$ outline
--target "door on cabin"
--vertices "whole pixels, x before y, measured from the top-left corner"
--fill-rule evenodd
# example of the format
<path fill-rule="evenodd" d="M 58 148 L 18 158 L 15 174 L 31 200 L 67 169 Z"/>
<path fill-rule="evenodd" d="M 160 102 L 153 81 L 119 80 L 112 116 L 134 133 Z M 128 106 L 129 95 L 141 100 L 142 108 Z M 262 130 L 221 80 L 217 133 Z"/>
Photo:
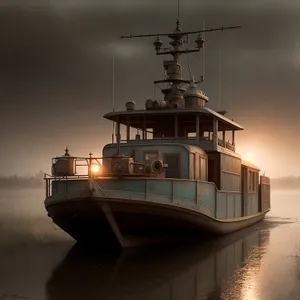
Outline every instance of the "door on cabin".
<path fill-rule="evenodd" d="M 179 158 L 179 154 L 165 154 L 164 157 L 164 163 L 167 164 L 168 164 L 168 166 L 166 170 L 166 178 L 180 178 L 180 167 Z"/>

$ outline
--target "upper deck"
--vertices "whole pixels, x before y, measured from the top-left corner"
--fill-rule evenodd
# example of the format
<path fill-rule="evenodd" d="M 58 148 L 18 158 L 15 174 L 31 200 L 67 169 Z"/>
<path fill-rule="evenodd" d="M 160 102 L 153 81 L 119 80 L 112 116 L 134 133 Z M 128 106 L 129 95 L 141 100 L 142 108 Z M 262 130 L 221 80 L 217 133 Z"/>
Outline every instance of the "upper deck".
<path fill-rule="evenodd" d="M 207 151 L 212 150 L 220 150 L 217 148 L 223 147 L 235 152 L 235 131 L 239 130 L 243 130 L 243 127 L 229 119 L 223 115 L 206 107 L 196 107 L 192 108 L 176 108 L 156 110 L 131 110 L 108 113 L 103 117 L 117 123 L 117 128 L 122 125 L 126 127 L 126 138 L 121 138 L 121 142 L 130 142 L 131 132 L 133 128 L 137 133 L 135 140 L 135 144 L 138 140 L 142 143 L 151 140 L 158 140 L 162 142 L 170 142 L 174 141 L 186 144 L 197 145 Z M 227 132 L 231 132 L 229 137 Z M 142 135 L 139 134 L 141 131 Z"/>
<path fill-rule="evenodd" d="M 201 116 L 201 126 L 205 129 L 212 129 L 212 120 L 215 119 L 219 121 L 219 131 L 238 130 L 243 130 L 242 126 L 233 121 L 221 114 L 209 108 L 205 107 L 185 107 L 183 108 L 175 108 L 156 110 L 129 110 L 117 112 L 111 112 L 104 115 L 104 118 L 108 119 L 112 121 L 119 122 L 124 125 L 131 124 L 131 127 L 142 130 L 146 125 L 154 124 L 158 121 L 165 123 L 171 120 L 175 129 L 176 123 L 176 118 L 180 126 L 180 120 L 182 124 L 183 123 L 196 123 L 196 117 L 194 121 L 189 117 L 193 116 Z"/>

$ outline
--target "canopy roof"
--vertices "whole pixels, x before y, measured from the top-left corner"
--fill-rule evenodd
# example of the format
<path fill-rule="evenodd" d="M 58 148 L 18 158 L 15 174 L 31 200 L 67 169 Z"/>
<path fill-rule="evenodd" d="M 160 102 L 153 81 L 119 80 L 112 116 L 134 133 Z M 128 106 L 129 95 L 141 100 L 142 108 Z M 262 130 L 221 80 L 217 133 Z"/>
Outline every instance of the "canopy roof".
<path fill-rule="evenodd" d="M 181 122 L 187 124 L 188 122 L 190 126 L 196 126 L 196 118 L 192 117 L 200 114 L 200 124 L 204 130 L 212 130 L 213 124 L 213 119 L 217 119 L 219 121 L 218 126 L 218 130 L 222 131 L 233 130 L 243 130 L 244 128 L 223 115 L 213 110 L 206 107 L 197 107 L 195 108 L 184 108 L 152 110 L 131 110 L 116 112 L 111 112 L 104 115 L 106 119 L 117 122 L 118 121 L 122 124 L 130 126 L 142 130 L 146 123 L 146 127 L 149 128 L 166 123 L 170 124 L 169 122 L 175 126 L 175 123 L 171 121 L 177 114 L 179 125 Z"/>

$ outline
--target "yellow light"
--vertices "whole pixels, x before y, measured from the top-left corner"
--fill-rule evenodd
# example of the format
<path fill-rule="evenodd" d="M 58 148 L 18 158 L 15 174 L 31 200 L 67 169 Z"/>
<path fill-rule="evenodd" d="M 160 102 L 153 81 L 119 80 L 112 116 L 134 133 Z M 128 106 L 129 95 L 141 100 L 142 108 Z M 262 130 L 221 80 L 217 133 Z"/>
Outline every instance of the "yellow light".
<path fill-rule="evenodd" d="M 98 173 L 100 169 L 100 168 L 99 164 L 92 164 L 91 167 L 91 172 L 94 173 Z"/>

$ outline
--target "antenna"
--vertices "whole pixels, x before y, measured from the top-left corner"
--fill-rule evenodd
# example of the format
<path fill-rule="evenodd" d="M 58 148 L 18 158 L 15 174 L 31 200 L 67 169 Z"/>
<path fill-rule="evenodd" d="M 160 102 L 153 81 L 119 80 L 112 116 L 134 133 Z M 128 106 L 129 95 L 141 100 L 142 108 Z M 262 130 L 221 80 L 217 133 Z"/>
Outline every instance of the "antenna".
<path fill-rule="evenodd" d="M 180 18 L 180 0 L 178 0 L 178 13 L 177 20 L 181 19 Z"/>
<path fill-rule="evenodd" d="M 202 81 L 204 81 L 205 75 L 205 43 L 203 44 L 202 53 Z M 203 22 L 203 30 L 205 30 L 205 20 Z M 203 33 L 203 38 L 205 42 L 205 31 Z"/>
<path fill-rule="evenodd" d="M 221 108 L 221 51 L 219 51 L 218 54 L 218 110 L 222 109 Z"/>
<path fill-rule="evenodd" d="M 114 69 L 114 56 L 113 54 L 112 61 L 112 110 L 114 113 L 115 109 L 115 98 L 114 91 L 115 89 L 114 84 L 115 86 L 114 81 L 115 74 Z M 115 127 L 115 123 L 113 120 L 112 129 L 112 144 L 114 143 Z"/>
<path fill-rule="evenodd" d="M 190 31 L 182 32 L 174 34 L 173 32 L 165 33 L 153 33 L 137 35 L 124 35 L 119 38 L 139 38 L 148 37 L 167 36 L 176 39 L 178 35 L 179 36 L 182 37 L 188 35 L 200 33 L 204 32 L 208 32 L 221 31 L 225 30 L 232 29 L 242 28 L 241 24 L 236 26 L 224 26 L 216 28 L 207 29 L 203 30 Z M 183 51 L 186 52 L 186 50 Z"/>
<path fill-rule="evenodd" d="M 187 64 L 189 72 L 190 78 L 191 81 L 194 82 L 194 78 L 192 74 L 191 65 L 191 61 L 190 63 L 188 52 L 187 54 Z"/>
<path fill-rule="evenodd" d="M 114 84 L 115 84 L 114 81 L 115 74 L 113 73 L 115 72 L 114 67 L 114 56 L 113 54 L 112 61 L 112 107 L 113 111 L 115 111 L 115 107 L 114 109 L 115 103 L 115 98 L 114 91 L 115 93 Z"/>
<path fill-rule="evenodd" d="M 241 28 L 240 24 L 236 26 L 230 26 L 196 30 L 194 31 L 182 31 L 179 25 L 179 18 L 176 23 L 177 25 L 173 32 L 163 32 L 135 35 L 125 35 L 120 38 L 133 38 L 156 37 L 156 39 L 153 44 L 157 55 L 170 55 L 174 58 L 169 61 L 164 61 L 164 68 L 166 69 L 167 77 L 166 79 L 153 81 L 155 84 L 162 83 L 167 84 L 167 87 L 161 90 L 164 95 L 164 99 L 167 100 L 177 107 L 183 105 L 182 89 L 180 87 L 181 84 L 189 84 L 191 80 L 184 80 L 182 77 L 181 67 L 179 60 L 181 55 L 187 55 L 188 53 L 199 52 L 203 48 L 204 40 L 200 35 L 202 33 L 220 31 L 231 29 Z M 196 38 L 194 47 L 183 47 L 183 44 L 187 42 L 189 35 L 198 34 L 198 37 Z M 167 48 L 162 47 L 163 43 L 160 37 L 165 35 L 172 40 L 168 43 L 172 46 Z M 178 0 L 178 19 L 180 16 L 180 0 Z M 195 82 L 195 85 L 203 81 L 202 80 Z M 173 75 L 172 69 L 177 70 Z"/>
<path fill-rule="evenodd" d="M 229 84 L 229 112 L 233 117 L 232 110 L 232 93 L 233 95 L 232 90 L 232 66 L 233 62 L 232 57 L 232 51 L 229 52 L 230 56 L 229 61 L 230 59 L 229 75 L 229 81 L 230 79 Z"/>

